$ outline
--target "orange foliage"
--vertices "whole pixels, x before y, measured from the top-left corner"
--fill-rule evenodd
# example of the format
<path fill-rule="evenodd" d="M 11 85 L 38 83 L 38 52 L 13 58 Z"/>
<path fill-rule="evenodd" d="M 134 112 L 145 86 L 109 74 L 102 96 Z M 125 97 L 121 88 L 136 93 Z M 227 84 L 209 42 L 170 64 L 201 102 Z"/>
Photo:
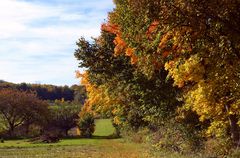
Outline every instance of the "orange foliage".
<path fill-rule="evenodd" d="M 102 24 L 101 26 L 101 30 L 109 32 L 117 35 L 118 34 L 120 33 L 119 28 L 118 26 L 114 24 L 108 24 L 110 23 L 106 24 Z"/>
<path fill-rule="evenodd" d="M 173 44 L 172 50 L 177 50 L 178 46 L 176 43 L 174 46 Z"/>
<path fill-rule="evenodd" d="M 81 78 L 81 84 L 85 85 L 87 93 L 88 93 L 88 98 L 85 103 L 81 110 L 80 116 L 85 114 L 88 113 L 89 113 L 95 116 L 100 113 L 104 113 L 105 114 L 110 112 L 113 117 L 114 115 L 114 123 L 116 124 L 120 124 L 122 123 L 117 115 L 119 116 L 121 113 L 121 109 L 124 105 L 122 99 L 123 101 L 125 97 L 122 97 L 122 94 L 119 94 L 119 96 L 111 96 L 111 94 L 106 91 L 108 87 L 108 86 L 105 85 L 97 86 L 89 82 L 88 73 L 89 72 L 80 73 L 78 70 L 75 75 L 79 78 Z M 117 105 L 123 105 L 121 106 L 115 106 Z"/>
<path fill-rule="evenodd" d="M 132 54 L 131 59 L 131 64 L 133 64 L 133 65 L 137 63 L 138 59 L 136 55 L 134 54 Z"/>
<path fill-rule="evenodd" d="M 170 53 L 170 51 L 164 51 L 162 55 L 163 58 L 169 57 L 168 56 Z"/>
<path fill-rule="evenodd" d="M 122 54 L 120 53 L 124 52 L 125 48 L 126 48 L 126 44 L 124 40 L 118 35 L 115 37 L 114 44 L 116 45 L 114 51 L 114 53 L 116 56 Z"/>
<path fill-rule="evenodd" d="M 76 78 L 80 78 L 81 80 L 81 84 L 86 86 L 87 89 L 90 84 L 88 80 L 88 76 L 87 72 L 81 73 L 78 71 L 76 71 Z"/>
<path fill-rule="evenodd" d="M 92 92 L 98 92 L 98 89 L 93 85 L 89 82 L 88 77 L 88 73 L 86 71 L 83 73 L 78 72 L 80 71 L 76 71 L 76 77 L 81 79 L 81 84 L 85 86 L 86 87 L 86 91 L 90 94 L 89 97 L 89 98 L 85 103 L 83 107 L 82 111 L 90 113 L 93 113 L 92 106 L 97 100 L 97 98 L 93 96 L 92 97 Z"/>
<path fill-rule="evenodd" d="M 147 37 L 150 38 L 152 33 L 156 30 L 159 24 L 159 21 L 153 21 L 150 25 L 147 32 L 146 33 Z"/>
<path fill-rule="evenodd" d="M 154 60 L 153 63 L 156 70 L 159 70 L 162 66 L 162 64 L 159 64 L 161 63 L 156 60 Z"/>
<path fill-rule="evenodd" d="M 160 42 L 158 47 L 162 49 L 163 48 L 167 45 L 166 44 L 171 37 L 170 33 L 166 33 L 165 36 L 164 34 Z"/>
<path fill-rule="evenodd" d="M 127 48 L 125 53 L 127 57 L 128 56 L 132 56 L 134 51 L 132 48 Z"/>
<path fill-rule="evenodd" d="M 125 41 L 123 39 L 121 35 L 121 33 L 119 27 L 117 25 L 108 23 L 109 24 L 102 24 L 101 29 L 108 32 L 115 34 L 116 36 L 113 42 L 114 42 L 115 46 L 114 51 L 114 55 L 117 56 L 125 53 L 125 55 L 130 57 L 131 61 L 131 64 L 136 64 L 138 60 L 138 58 L 134 53 L 134 49 L 129 47 L 127 47 L 127 45 Z M 158 24 L 155 22 L 153 22 L 151 30 L 153 29 L 153 25 L 154 26 Z"/>

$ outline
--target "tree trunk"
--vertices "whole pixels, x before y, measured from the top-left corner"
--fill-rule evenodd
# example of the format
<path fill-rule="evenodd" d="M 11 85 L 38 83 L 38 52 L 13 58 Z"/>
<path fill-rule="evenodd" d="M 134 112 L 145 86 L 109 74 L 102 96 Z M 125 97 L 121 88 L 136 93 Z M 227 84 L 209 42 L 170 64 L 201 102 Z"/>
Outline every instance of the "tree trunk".
<path fill-rule="evenodd" d="M 236 115 L 229 115 L 228 119 L 229 119 L 230 130 L 231 138 L 233 142 L 234 146 L 238 147 L 240 144 L 240 136 L 239 125 L 236 123 L 238 123 L 238 119 L 237 119 Z M 229 111 L 229 107 L 227 106 L 226 105 L 226 110 Z"/>
<path fill-rule="evenodd" d="M 68 129 L 65 129 L 65 135 L 67 138 L 68 134 Z"/>
<path fill-rule="evenodd" d="M 10 137 L 14 136 L 14 125 L 10 125 L 9 130 L 9 135 Z"/>
<path fill-rule="evenodd" d="M 236 116 L 237 115 L 230 115 L 229 118 L 230 127 L 231 137 L 234 144 L 234 146 L 238 146 L 240 145 L 239 142 L 240 144 L 239 129 L 239 125 L 237 124 L 238 120 Z"/>
<path fill-rule="evenodd" d="M 29 126 L 31 125 L 27 124 L 25 126 L 25 132 L 26 136 L 29 136 Z"/>

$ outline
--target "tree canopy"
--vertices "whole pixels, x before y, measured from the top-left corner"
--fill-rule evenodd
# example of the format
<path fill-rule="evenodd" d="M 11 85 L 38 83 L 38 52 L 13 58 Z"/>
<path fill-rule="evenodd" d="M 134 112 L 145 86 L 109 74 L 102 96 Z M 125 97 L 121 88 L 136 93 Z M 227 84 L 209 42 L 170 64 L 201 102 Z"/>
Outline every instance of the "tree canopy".
<path fill-rule="evenodd" d="M 10 89 L 4 89 L 0 90 L 0 117 L 2 117 L 3 123 L 6 129 L 7 129 L 10 136 L 14 136 L 14 132 L 15 128 L 24 125 L 28 125 L 33 123 L 37 124 L 41 124 L 45 119 L 45 118 L 48 114 L 48 104 L 45 102 L 37 98 L 36 94 L 32 93 L 26 92 Z"/>
<path fill-rule="evenodd" d="M 109 22 L 103 27 L 107 30 L 116 34 L 116 48 L 121 47 L 118 45 L 124 46 L 124 52 L 127 57 L 129 53 L 128 49 L 132 49 L 132 57 L 137 59 L 136 65 L 138 69 L 148 76 L 155 75 L 155 70 L 164 67 L 168 72 L 168 76 L 174 79 L 174 85 L 184 90 L 184 110 L 192 110 L 198 114 L 200 121 L 210 120 L 210 125 L 207 131 L 207 134 L 219 136 L 228 134 L 226 133 L 229 126 L 231 135 L 234 142 L 239 142 L 239 101 L 240 97 L 239 88 L 240 78 L 239 74 L 240 70 L 239 64 L 240 54 L 239 50 L 240 46 L 240 33 L 239 26 L 240 2 L 237 0 L 226 0 L 200 1 L 176 0 L 172 1 L 164 0 L 155 1 L 151 0 L 129 1 L 115 0 L 116 8 L 113 12 L 109 14 Z M 119 49 L 115 49 L 116 54 Z"/>
<path fill-rule="evenodd" d="M 150 123 L 155 119 L 149 119 L 156 115 L 158 116 L 155 120 L 159 120 L 159 115 L 168 108 L 167 114 L 176 112 L 183 117 L 186 112 L 196 113 L 201 121 L 208 127 L 204 136 L 230 136 L 235 145 L 240 141 L 239 121 L 240 117 L 240 74 L 240 31 L 239 27 L 240 23 L 240 0 L 213 0 L 209 1 L 205 0 L 128 0 L 114 0 L 115 8 L 108 16 L 108 21 L 102 25 L 102 33 L 99 39 L 97 39 L 91 44 L 82 38 L 77 44 L 79 48 L 74 54 L 80 62 L 80 66 L 88 68 L 83 80 L 86 85 L 89 96 L 87 104 L 92 106 L 98 104 L 102 106 L 113 107 L 112 113 L 121 113 L 125 121 L 132 115 L 135 120 L 142 121 L 134 123 L 141 124 L 145 124 L 147 119 Z M 176 93 L 174 86 L 182 93 Z M 115 117 L 117 123 L 122 118 Z M 183 102 L 182 106 L 176 99 Z"/>

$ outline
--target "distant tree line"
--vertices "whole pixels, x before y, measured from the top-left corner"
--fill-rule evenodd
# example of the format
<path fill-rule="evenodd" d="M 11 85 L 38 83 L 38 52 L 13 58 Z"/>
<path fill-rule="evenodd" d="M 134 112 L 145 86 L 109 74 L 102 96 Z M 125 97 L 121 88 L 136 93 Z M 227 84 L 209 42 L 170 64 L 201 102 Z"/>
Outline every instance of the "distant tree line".
<path fill-rule="evenodd" d="M 0 80 L 0 138 L 27 137 L 34 137 L 34 141 L 49 142 L 53 142 L 58 141 L 60 137 L 68 136 L 68 133 L 71 128 L 75 128 L 77 130 L 81 128 L 81 132 L 85 134 L 81 136 L 87 137 L 91 136 L 94 130 L 94 122 L 84 123 L 89 119 L 93 119 L 93 117 L 86 117 L 80 116 L 80 112 L 86 98 L 86 93 L 85 86 L 82 85 L 62 86 L 34 84 L 21 83 L 19 84 L 12 83 Z"/>
<path fill-rule="evenodd" d="M 68 86 L 59 86 L 44 84 L 34 84 L 22 83 L 18 84 L 2 81 L 4 80 L 0 80 L 0 89 L 11 88 L 16 89 L 22 91 L 31 91 L 35 92 L 40 99 L 45 100 L 49 100 L 51 101 L 64 99 L 66 101 L 73 101 L 83 103 L 86 97 L 85 89 L 84 86 L 74 85 L 70 87 Z"/>

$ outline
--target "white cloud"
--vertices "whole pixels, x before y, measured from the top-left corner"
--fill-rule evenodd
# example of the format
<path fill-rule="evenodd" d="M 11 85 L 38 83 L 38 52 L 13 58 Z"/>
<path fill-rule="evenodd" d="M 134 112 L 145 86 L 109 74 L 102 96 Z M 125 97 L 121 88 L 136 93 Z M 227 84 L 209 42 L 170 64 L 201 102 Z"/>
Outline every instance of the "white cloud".
<path fill-rule="evenodd" d="M 26 26 L 26 23 L 30 22 L 30 21 L 42 18 L 46 18 L 52 16 L 57 16 L 57 13 L 59 13 L 59 9 L 58 8 L 54 8 L 41 6 L 34 5 L 26 2 L 21 2 L 14 0 L 3 0 L 5 1 L 1 1 L 0 10 L 0 20 L 1 18 L 0 25 L 0 38 L 6 38 L 15 37 L 22 34 L 30 28 Z"/>
<path fill-rule="evenodd" d="M 33 82 L 38 81 L 46 83 L 59 84 L 71 84 L 76 83 L 74 76 L 74 72 L 77 68 L 77 61 L 73 58 L 73 53 L 75 49 L 75 42 L 82 36 L 86 37 L 87 39 L 98 36 L 100 32 L 100 25 L 106 17 L 107 12 L 112 8 L 112 2 L 108 0 L 88 0 L 87 2 L 82 0 L 62 0 L 62 3 L 55 4 L 51 4 L 46 1 L 45 3 L 36 3 L 17 0 L 1 0 L 0 11 L 0 79 L 15 82 Z"/>

